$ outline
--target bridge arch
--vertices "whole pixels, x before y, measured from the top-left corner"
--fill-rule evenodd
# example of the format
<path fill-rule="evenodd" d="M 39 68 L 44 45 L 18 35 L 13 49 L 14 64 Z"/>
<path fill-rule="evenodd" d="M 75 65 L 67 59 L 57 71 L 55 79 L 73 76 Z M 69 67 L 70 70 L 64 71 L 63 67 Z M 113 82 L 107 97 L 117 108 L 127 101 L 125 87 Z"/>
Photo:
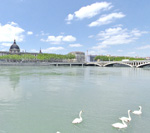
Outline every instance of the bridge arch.
<path fill-rule="evenodd" d="M 150 62 L 142 64 L 141 64 L 136 67 L 139 68 L 146 66 L 150 66 Z"/>
<path fill-rule="evenodd" d="M 103 66 L 97 63 L 91 62 L 93 63 L 88 62 L 90 63 L 86 63 L 86 65 L 89 65 L 102 67 Z"/>
<path fill-rule="evenodd" d="M 102 66 L 106 67 L 110 65 L 118 64 L 123 65 L 130 67 L 133 67 L 133 65 L 125 63 L 117 62 L 112 62 L 108 63 Z"/>
<path fill-rule="evenodd" d="M 102 67 L 103 66 L 97 63 L 94 64 L 97 66 L 98 66 Z"/>

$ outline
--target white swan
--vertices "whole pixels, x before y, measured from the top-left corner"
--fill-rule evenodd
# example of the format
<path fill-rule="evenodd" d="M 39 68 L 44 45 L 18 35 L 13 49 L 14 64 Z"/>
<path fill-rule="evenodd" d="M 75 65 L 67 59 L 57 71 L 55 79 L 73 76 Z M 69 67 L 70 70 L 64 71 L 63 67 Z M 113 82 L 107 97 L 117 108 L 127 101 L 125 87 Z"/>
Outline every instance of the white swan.
<path fill-rule="evenodd" d="M 142 108 L 143 107 L 139 106 L 139 110 L 138 111 L 134 111 L 131 113 L 138 115 L 142 114 Z"/>
<path fill-rule="evenodd" d="M 75 118 L 72 122 L 73 124 L 80 123 L 81 123 L 83 119 L 82 119 L 81 115 L 83 111 L 81 110 L 79 114 L 79 118 Z"/>
<path fill-rule="evenodd" d="M 118 119 L 123 120 L 126 122 L 130 122 L 131 121 L 131 117 L 130 114 L 131 110 L 128 110 L 128 117 L 122 117 Z"/>
<path fill-rule="evenodd" d="M 123 119 L 122 122 L 123 123 L 116 123 L 112 124 L 113 127 L 118 128 L 120 129 L 128 127 L 127 126 L 127 125 L 124 121 Z"/>

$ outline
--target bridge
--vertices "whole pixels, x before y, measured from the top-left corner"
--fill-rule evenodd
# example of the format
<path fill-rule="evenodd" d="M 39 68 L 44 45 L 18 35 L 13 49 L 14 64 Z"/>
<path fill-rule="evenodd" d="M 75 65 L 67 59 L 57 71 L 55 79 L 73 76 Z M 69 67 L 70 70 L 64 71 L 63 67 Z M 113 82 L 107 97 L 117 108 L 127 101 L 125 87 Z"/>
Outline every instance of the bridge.
<path fill-rule="evenodd" d="M 135 60 L 137 61 L 106 61 L 92 62 L 88 62 L 84 64 L 88 66 L 92 65 L 102 67 L 118 66 L 130 67 L 134 67 L 139 68 L 146 66 L 150 66 L 150 60 L 143 60 L 139 61 Z"/>

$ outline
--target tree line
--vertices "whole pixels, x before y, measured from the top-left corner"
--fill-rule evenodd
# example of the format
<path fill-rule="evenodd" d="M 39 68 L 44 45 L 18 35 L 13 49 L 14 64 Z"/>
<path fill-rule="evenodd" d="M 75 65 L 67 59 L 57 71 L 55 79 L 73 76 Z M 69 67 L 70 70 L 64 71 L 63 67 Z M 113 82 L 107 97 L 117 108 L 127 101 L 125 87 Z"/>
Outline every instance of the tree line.
<path fill-rule="evenodd" d="M 11 55 L 10 53 L 10 55 L 6 55 L 0 56 L 0 60 L 15 61 L 33 61 L 37 60 L 42 61 L 59 61 L 66 60 L 75 59 L 75 55 L 71 54 L 62 55 L 60 54 L 48 54 L 42 53 L 44 54 L 39 54 L 36 56 L 35 56 L 31 54 L 23 54 L 19 55 L 15 54 Z"/>
<path fill-rule="evenodd" d="M 102 61 L 121 61 L 125 59 L 128 59 L 132 61 L 133 60 L 146 60 L 143 58 L 139 58 L 129 57 L 119 56 L 121 57 L 117 56 L 119 57 L 113 56 L 97 56 L 93 59 L 97 61 L 99 60 Z"/>

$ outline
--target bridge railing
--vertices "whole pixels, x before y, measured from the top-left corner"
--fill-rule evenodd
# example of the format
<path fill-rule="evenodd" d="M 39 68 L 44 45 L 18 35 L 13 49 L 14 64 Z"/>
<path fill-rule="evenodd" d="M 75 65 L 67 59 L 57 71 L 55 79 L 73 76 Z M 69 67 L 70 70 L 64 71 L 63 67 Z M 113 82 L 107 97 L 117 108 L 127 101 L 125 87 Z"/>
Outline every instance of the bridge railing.
<path fill-rule="evenodd" d="M 134 60 L 130 61 L 103 61 L 91 62 L 92 63 L 101 63 L 102 62 L 103 63 L 116 62 L 120 63 L 124 62 L 124 63 L 137 62 L 150 62 L 150 60 Z"/>

